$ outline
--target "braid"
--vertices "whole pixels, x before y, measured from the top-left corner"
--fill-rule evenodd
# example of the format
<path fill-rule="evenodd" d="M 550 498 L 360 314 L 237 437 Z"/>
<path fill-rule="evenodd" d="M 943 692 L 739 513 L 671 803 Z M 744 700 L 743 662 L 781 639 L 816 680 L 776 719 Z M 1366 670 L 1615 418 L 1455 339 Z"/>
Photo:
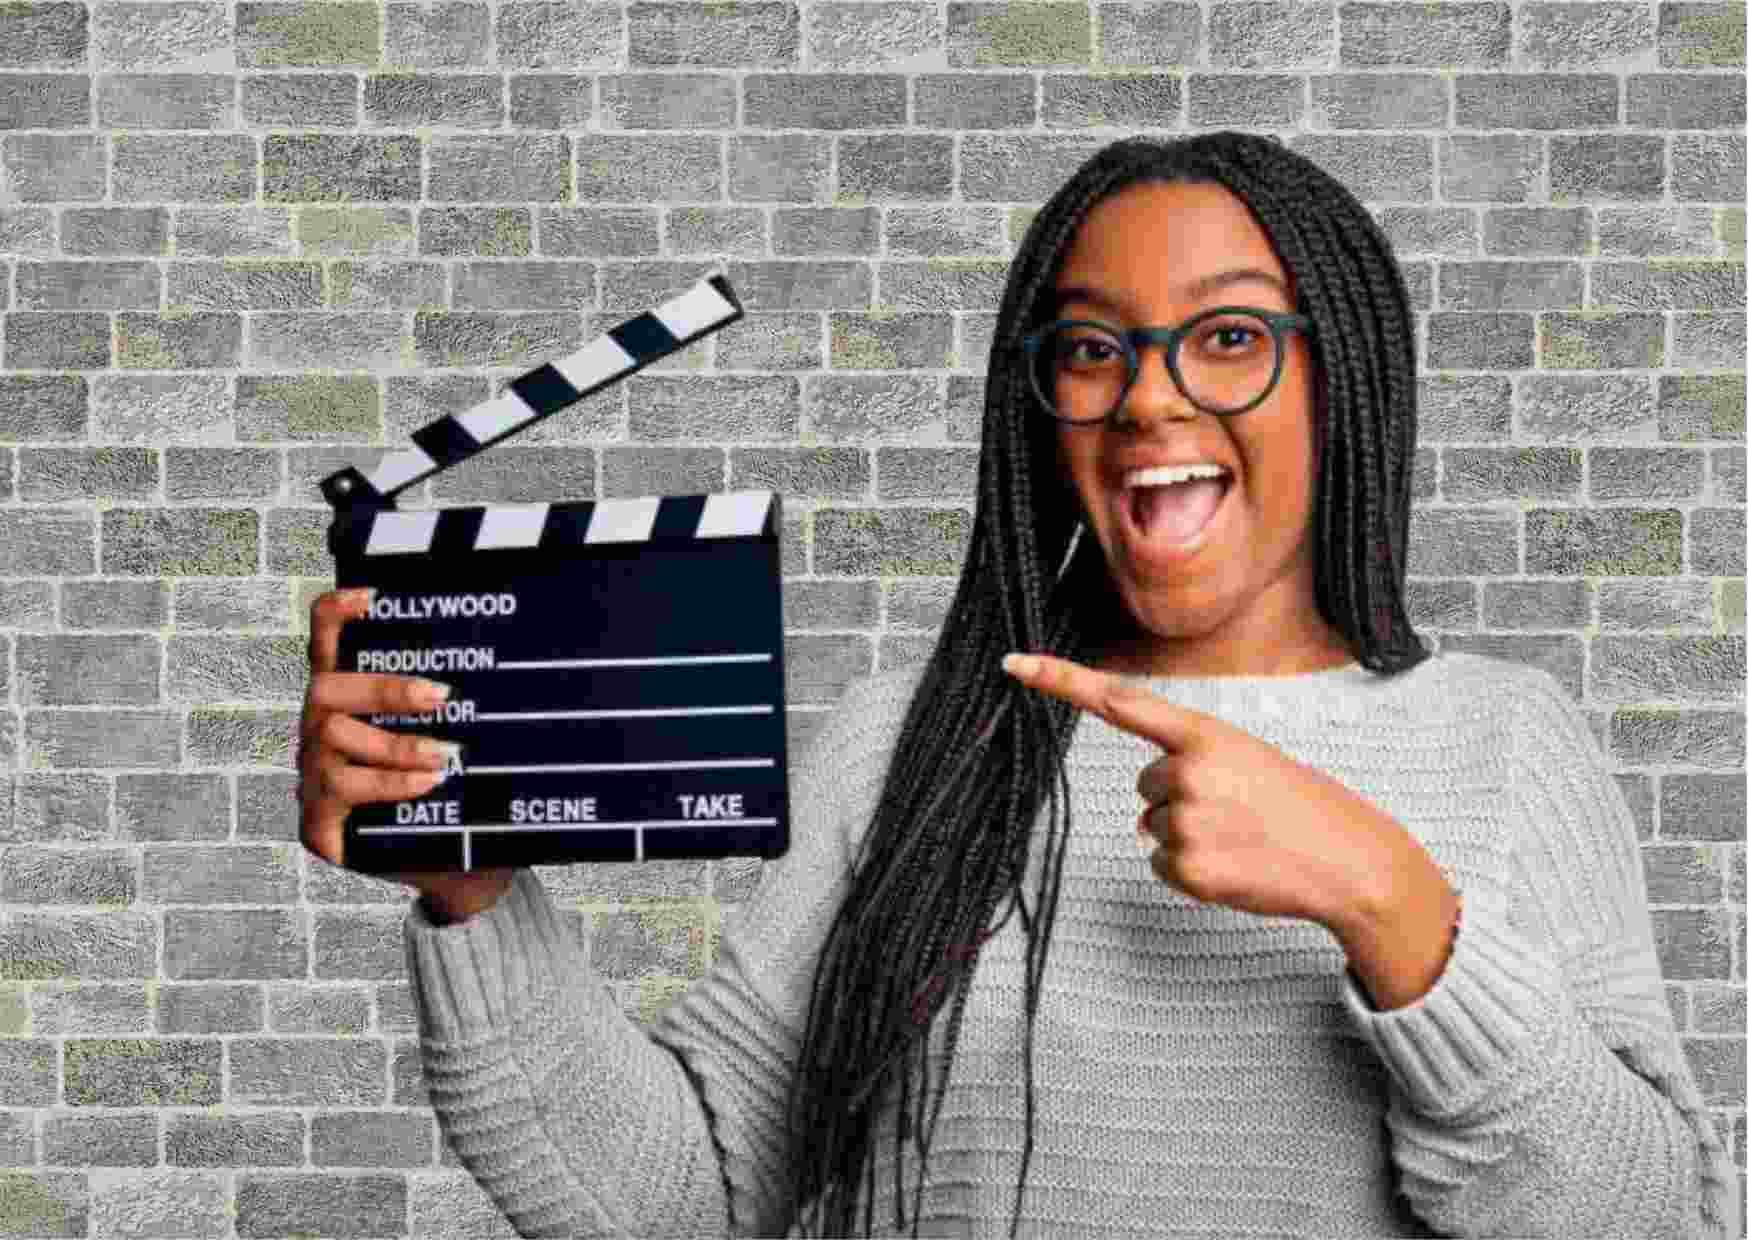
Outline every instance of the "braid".
<path fill-rule="evenodd" d="M 1095 203 L 1136 181 L 1219 181 L 1250 204 L 1297 284 L 1300 311 L 1313 320 L 1315 433 L 1323 455 L 1314 504 L 1316 604 L 1370 671 L 1396 675 L 1429 656 L 1408 621 L 1402 598 L 1416 419 L 1414 320 L 1406 287 L 1386 238 L 1362 205 L 1334 178 L 1271 138 L 1226 131 L 1165 142 L 1135 138 L 1112 143 L 1087 161 L 1036 217 L 1009 272 L 988 373 L 976 512 L 966 558 L 941 633 L 905 715 L 872 820 L 851 861 L 848 890 L 822 948 L 787 1106 L 795 1166 L 793 1206 L 803 1235 L 873 1232 L 876 1121 L 896 1103 L 894 1222 L 906 1227 L 905 1149 L 913 1140 L 920 1159 L 908 1226 L 915 1236 L 932 1139 L 956 1051 L 978 947 L 1018 912 L 1028 941 L 1025 997 L 1026 1137 L 1010 1229 L 1017 1235 L 1033 1144 L 1033 1030 L 1055 918 L 1071 807 L 1064 759 L 1079 713 L 1065 701 L 1026 691 L 999 669 L 1001 654 L 1025 649 L 1090 663 L 1126 615 L 1096 539 L 1082 538 L 1078 498 L 1070 488 L 1037 485 L 1053 477 L 1054 431 L 1025 382 L 1022 345 L 1071 241 Z M 1027 902 L 1024 879 L 1039 808 L 1050 811 L 1035 911 Z M 928 1031 L 946 1006 L 940 1054 L 930 1055 Z"/>

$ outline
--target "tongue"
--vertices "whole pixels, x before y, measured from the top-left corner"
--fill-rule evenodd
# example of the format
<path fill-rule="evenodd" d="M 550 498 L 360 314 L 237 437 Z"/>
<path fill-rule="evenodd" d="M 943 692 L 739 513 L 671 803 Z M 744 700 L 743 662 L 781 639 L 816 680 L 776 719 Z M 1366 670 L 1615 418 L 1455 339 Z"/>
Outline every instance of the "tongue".
<path fill-rule="evenodd" d="M 1165 537 L 1174 542 L 1182 541 L 1197 532 L 1208 520 L 1222 495 L 1225 481 L 1220 479 L 1198 479 L 1183 483 L 1142 488 L 1138 500 L 1138 514 L 1143 532 L 1149 536 L 1162 531 Z"/>

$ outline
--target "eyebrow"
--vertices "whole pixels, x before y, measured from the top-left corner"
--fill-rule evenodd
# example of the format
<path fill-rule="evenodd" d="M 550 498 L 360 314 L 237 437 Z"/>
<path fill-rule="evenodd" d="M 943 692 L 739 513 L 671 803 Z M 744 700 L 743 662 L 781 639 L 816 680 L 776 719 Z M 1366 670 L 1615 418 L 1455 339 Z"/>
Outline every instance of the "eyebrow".
<path fill-rule="evenodd" d="M 1272 273 L 1253 267 L 1227 269 L 1198 279 L 1186 286 L 1185 295 L 1192 300 L 1198 300 L 1217 290 L 1239 283 L 1257 281 L 1266 282 L 1290 300 L 1290 295 L 1283 281 Z M 1122 311 L 1127 307 L 1120 297 L 1086 286 L 1070 286 L 1055 290 L 1055 306 L 1059 308 L 1072 301 L 1083 301 Z"/>

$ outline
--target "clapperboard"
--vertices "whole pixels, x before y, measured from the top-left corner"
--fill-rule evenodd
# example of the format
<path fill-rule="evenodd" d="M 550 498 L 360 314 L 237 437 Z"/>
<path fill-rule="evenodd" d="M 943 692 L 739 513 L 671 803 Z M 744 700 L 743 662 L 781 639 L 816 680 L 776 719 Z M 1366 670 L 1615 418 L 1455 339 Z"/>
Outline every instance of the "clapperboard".
<path fill-rule="evenodd" d="M 446 780 L 418 799 L 358 806 L 347 818 L 344 846 L 347 867 L 373 873 L 565 863 L 784 854 L 788 837 L 779 495 L 769 491 L 398 511 L 393 496 L 742 317 L 742 308 L 725 278 L 713 274 L 686 292 L 597 336 L 572 355 L 523 374 L 493 399 L 413 432 L 413 447 L 386 455 L 369 477 L 350 467 L 324 478 L 320 489 L 336 511 L 328 536 L 339 588 L 375 587 L 371 612 L 341 629 L 337 668 L 423 676 L 453 685 L 448 703 L 428 713 L 360 716 L 377 727 L 458 742 L 464 749 Z"/>

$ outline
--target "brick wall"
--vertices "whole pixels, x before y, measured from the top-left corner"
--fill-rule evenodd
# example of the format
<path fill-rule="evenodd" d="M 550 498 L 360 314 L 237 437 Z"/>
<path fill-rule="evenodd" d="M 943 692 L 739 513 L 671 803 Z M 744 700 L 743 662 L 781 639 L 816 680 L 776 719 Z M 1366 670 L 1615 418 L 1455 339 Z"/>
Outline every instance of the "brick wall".
<path fill-rule="evenodd" d="M 403 506 L 775 488 L 783 493 L 791 745 L 803 745 L 849 679 L 927 655 L 962 558 L 972 510 L 986 361 L 1008 263 L 1034 212 L 1081 160 L 1124 133 L 1251 127 L 1276 133 L 1350 184 L 1392 237 L 1415 301 L 1420 380 L 1409 605 L 1430 643 L 1545 667 L 1582 703 L 1638 821 L 1669 1006 L 1739 1168 L 1744 1160 L 1744 4 L 1730 3 L 735 3 L 24 2 L 0 9 L 0 1237 L 86 1236 L 173 1219 L 201 1234 L 511 1235 L 440 1138 L 423 1096 L 400 938 L 406 889 L 333 868 L 300 847 L 290 749 L 307 677 L 308 605 L 332 583 L 318 479 L 348 463 L 368 469 L 411 430 L 688 286 L 721 261 L 748 318 L 404 497 Z M 758 881 L 754 863 L 545 869 L 628 1011 L 645 1020 L 710 965 L 721 927 Z"/>

